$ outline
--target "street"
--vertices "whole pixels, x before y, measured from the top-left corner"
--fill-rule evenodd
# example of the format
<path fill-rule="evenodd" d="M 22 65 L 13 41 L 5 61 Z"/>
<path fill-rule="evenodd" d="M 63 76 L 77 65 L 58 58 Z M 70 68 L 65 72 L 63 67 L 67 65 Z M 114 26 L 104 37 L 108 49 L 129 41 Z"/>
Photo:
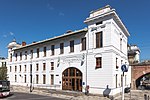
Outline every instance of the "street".
<path fill-rule="evenodd" d="M 11 94 L 10 95 L 10 96 L 4 98 L 0 98 L 0 100 L 2 99 L 5 100 L 65 100 L 67 99 L 62 99 L 54 97 L 46 96 L 34 94 L 26 93 L 13 92 L 15 93 Z"/>

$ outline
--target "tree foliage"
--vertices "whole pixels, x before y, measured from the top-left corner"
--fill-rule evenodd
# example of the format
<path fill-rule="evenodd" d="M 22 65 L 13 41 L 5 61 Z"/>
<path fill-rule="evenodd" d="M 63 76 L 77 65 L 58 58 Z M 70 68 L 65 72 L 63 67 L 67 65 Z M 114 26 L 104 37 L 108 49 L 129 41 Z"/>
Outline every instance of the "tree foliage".
<path fill-rule="evenodd" d="M 0 67 L 0 80 L 7 80 L 7 67 L 2 67 L 4 66 Z"/>

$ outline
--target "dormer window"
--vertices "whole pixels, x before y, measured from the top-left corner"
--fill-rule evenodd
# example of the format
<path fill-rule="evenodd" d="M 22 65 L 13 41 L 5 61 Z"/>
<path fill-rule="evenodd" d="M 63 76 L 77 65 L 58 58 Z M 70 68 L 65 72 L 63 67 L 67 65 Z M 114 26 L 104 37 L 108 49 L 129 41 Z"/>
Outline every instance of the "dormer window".
<path fill-rule="evenodd" d="M 97 22 L 96 25 L 103 24 L 103 21 L 99 21 L 101 22 Z"/>

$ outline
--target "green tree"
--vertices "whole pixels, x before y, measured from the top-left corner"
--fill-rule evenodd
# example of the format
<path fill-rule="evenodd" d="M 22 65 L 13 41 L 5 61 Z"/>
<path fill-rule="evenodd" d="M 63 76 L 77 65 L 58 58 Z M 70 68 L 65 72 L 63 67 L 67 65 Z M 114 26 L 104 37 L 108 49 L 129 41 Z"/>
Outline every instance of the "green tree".
<path fill-rule="evenodd" d="M 6 66 L 2 66 L 1 68 L 0 66 L 0 80 L 7 80 L 7 67 Z"/>

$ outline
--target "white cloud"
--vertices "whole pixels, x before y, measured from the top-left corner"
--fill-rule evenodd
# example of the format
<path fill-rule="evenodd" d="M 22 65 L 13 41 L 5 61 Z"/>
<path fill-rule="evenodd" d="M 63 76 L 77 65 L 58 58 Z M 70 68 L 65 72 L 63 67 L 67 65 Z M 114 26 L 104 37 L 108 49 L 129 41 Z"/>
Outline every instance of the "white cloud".
<path fill-rule="evenodd" d="M 60 11 L 59 16 L 64 16 L 65 14 L 61 12 Z"/>
<path fill-rule="evenodd" d="M 3 35 L 4 38 L 8 37 L 6 36 L 8 35 Z"/>
<path fill-rule="evenodd" d="M 50 4 L 47 4 L 47 8 L 50 10 L 54 10 L 54 6 L 53 8 Z"/>
<path fill-rule="evenodd" d="M 10 32 L 11 37 L 13 35 L 15 34 L 12 32 Z"/>

